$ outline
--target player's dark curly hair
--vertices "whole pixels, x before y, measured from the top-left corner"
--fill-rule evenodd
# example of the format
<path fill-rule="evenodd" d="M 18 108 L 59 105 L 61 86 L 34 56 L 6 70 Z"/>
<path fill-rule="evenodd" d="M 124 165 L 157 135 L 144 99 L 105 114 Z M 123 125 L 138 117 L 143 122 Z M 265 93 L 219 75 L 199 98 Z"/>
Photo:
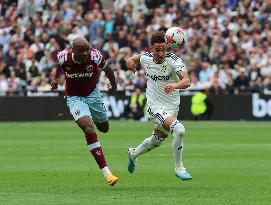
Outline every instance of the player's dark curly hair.
<path fill-rule="evenodd" d="M 165 32 L 163 31 L 158 31 L 154 33 L 153 33 L 151 37 L 151 45 L 154 45 L 156 43 L 165 43 Z"/>

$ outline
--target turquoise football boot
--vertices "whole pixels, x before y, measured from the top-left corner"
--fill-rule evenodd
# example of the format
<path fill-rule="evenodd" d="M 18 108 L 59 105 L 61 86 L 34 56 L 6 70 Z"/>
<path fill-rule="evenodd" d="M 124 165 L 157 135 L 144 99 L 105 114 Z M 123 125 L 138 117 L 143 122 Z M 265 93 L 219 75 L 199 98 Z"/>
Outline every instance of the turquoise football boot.
<path fill-rule="evenodd" d="M 134 149 L 135 148 L 129 148 L 128 151 L 128 170 L 131 174 L 132 173 L 135 171 L 136 163 L 137 159 L 135 159 L 132 157 L 132 153 Z"/>
<path fill-rule="evenodd" d="M 182 172 L 175 172 L 175 175 L 182 180 L 192 180 L 192 177 L 191 176 L 185 168 Z"/>

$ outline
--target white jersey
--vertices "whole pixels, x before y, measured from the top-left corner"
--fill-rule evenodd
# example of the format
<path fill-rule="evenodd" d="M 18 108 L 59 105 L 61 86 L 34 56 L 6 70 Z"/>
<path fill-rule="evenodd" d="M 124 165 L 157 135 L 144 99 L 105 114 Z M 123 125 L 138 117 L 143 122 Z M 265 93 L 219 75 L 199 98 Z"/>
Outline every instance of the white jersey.
<path fill-rule="evenodd" d="M 145 52 L 141 55 L 140 62 L 144 69 L 148 80 L 147 83 L 146 95 L 147 99 L 147 104 L 149 107 L 169 109 L 174 109 L 179 106 L 180 102 L 180 97 L 179 90 L 174 91 L 167 95 L 164 90 L 166 84 L 170 83 L 174 83 L 179 81 L 178 73 L 182 71 L 186 71 L 185 65 L 183 63 L 181 59 L 174 54 L 167 52 L 163 63 L 158 64 L 154 61 L 152 53 Z"/>

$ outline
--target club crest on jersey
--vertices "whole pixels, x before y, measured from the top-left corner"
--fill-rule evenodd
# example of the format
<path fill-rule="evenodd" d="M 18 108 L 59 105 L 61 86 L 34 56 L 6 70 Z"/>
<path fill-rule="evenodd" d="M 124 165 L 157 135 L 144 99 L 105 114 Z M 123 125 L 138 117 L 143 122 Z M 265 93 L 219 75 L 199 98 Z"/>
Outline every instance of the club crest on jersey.
<path fill-rule="evenodd" d="M 94 72 L 93 71 L 93 66 L 92 65 L 88 65 L 87 67 L 86 65 L 86 70 L 90 73 Z"/>
<path fill-rule="evenodd" d="M 167 64 L 166 66 L 165 64 L 161 66 L 161 70 L 165 73 L 168 69 Z"/>

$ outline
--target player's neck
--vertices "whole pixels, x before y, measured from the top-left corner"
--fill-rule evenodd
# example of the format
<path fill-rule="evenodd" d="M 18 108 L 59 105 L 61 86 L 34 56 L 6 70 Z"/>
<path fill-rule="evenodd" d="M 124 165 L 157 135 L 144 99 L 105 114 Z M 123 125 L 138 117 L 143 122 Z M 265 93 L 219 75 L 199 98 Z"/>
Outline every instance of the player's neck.
<path fill-rule="evenodd" d="M 74 53 L 72 53 L 72 58 L 73 62 L 77 63 L 78 64 L 83 64 L 81 62 L 76 60 L 76 56 L 75 58 Z"/>
<path fill-rule="evenodd" d="M 159 64 L 163 64 L 165 60 L 165 59 L 158 61 L 160 60 L 156 60 L 153 58 L 154 63 Z"/>

